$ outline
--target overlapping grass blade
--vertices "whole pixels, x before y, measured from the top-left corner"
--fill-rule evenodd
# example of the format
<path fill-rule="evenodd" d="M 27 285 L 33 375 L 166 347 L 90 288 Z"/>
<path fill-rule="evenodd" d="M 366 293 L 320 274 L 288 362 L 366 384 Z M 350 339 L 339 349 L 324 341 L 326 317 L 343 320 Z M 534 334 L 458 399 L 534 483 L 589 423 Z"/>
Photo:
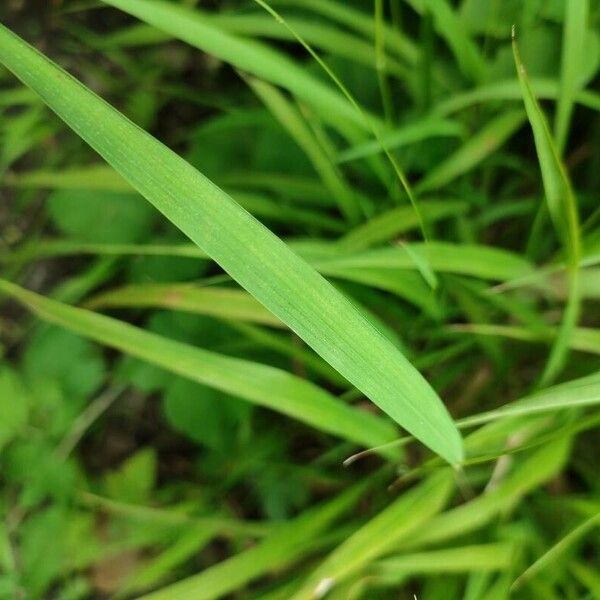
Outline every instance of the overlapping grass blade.
<path fill-rule="evenodd" d="M 109 317 L 54 301 L 26 290 L 4 280 L 0 280 L 0 290 L 21 302 L 41 318 L 52 323 L 192 380 L 234 395 L 256 404 L 270 408 L 323 430 L 365 445 L 377 445 L 393 439 L 395 435 L 394 426 L 373 414 L 357 412 L 337 400 L 324 390 L 285 371 L 265 365 L 222 355 L 162 337 Z"/>
<path fill-rule="evenodd" d="M 559 95 L 556 109 L 555 122 L 555 132 L 556 144 L 559 155 L 562 155 L 568 136 L 570 121 L 576 94 L 580 87 L 580 74 L 582 66 L 585 62 L 584 52 L 589 4 L 589 0 L 575 0 L 565 3 L 565 16 L 563 32 L 560 82 Z"/>
<path fill-rule="evenodd" d="M 445 40 L 451 49 L 464 75 L 476 82 L 480 82 L 485 79 L 486 71 L 486 63 L 475 43 L 471 38 L 461 19 L 447 0 L 409 0 L 410 4 L 421 12 L 428 11 L 433 15 L 436 29 Z"/>
<path fill-rule="evenodd" d="M 420 181 L 414 190 L 419 194 L 424 192 L 438 189 L 446 185 L 461 175 L 465 174 L 479 164 L 509 139 L 521 126 L 525 120 L 525 115 L 522 110 L 506 111 L 494 118 L 489 122 L 454 153 L 443 162 L 435 167 Z"/>
<path fill-rule="evenodd" d="M 339 164 L 371 156 L 383 152 L 385 148 L 391 150 L 435 137 L 459 137 L 464 133 L 464 129 L 457 121 L 435 117 L 426 117 L 406 124 L 399 128 L 385 133 L 381 136 L 381 140 L 369 140 L 340 152 L 337 157 Z"/>
<path fill-rule="evenodd" d="M 314 135 L 300 112 L 277 88 L 263 81 L 253 78 L 246 78 L 249 85 L 264 103 L 273 115 L 304 152 L 319 175 L 324 185 L 335 199 L 341 212 L 349 222 L 355 224 L 361 220 L 361 211 L 354 193 L 317 139 Z"/>
<path fill-rule="evenodd" d="M 420 553 L 392 556 L 384 559 L 375 564 L 374 575 L 388 583 L 392 583 L 399 578 L 408 575 L 425 574 L 430 573 L 434 574 L 476 571 L 501 570 L 508 568 L 513 560 L 514 550 L 514 545 L 509 543 L 494 543 L 428 551 Z"/>
<path fill-rule="evenodd" d="M 349 231 L 339 242 L 340 247 L 349 252 L 357 251 L 392 240 L 400 234 L 419 227 L 419 220 L 412 207 L 400 206 L 384 212 L 374 217 L 367 222 Z M 445 200 L 421 200 L 419 204 L 421 212 L 426 221 L 431 224 L 439 220 L 464 214 L 468 210 L 468 205 L 464 201 L 447 199 Z"/>
<path fill-rule="evenodd" d="M 413 489 L 403 494 L 389 506 L 364 525 L 331 553 L 308 578 L 300 590 L 290 600 L 310 600 L 319 596 L 318 589 L 329 589 L 339 584 L 351 575 L 364 568 L 383 554 L 390 551 L 394 546 L 430 521 L 443 507 L 447 501 L 453 487 L 453 476 L 449 470 L 445 469 L 430 477 Z"/>
<path fill-rule="evenodd" d="M 433 269 L 439 273 L 452 273 L 472 276 L 486 280 L 509 280 L 516 276 L 523 276 L 531 272 L 532 268 L 529 262 L 518 255 L 503 249 L 480 245 L 462 245 L 438 241 L 420 242 L 385 248 L 376 248 L 354 253 L 340 252 L 337 246 L 323 247 L 323 255 L 306 257 L 321 273 L 330 274 L 335 270 L 339 273 L 341 269 L 359 268 L 366 269 L 416 269 L 413 258 L 407 248 L 420 255 L 424 256 Z M 299 247 L 300 254 L 303 248 Z"/>
<path fill-rule="evenodd" d="M 523 586 L 529 580 L 550 567 L 557 568 L 557 562 L 561 559 L 561 555 L 567 552 L 572 546 L 578 542 L 589 532 L 594 528 L 600 525 L 600 512 L 585 521 L 573 529 L 556 543 L 523 572 L 515 581 L 513 585 L 513 589 L 517 589 Z"/>
<path fill-rule="evenodd" d="M 126 286 L 102 292 L 86 302 L 86 308 L 93 309 L 115 307 L 160 307 L 229 319 L 257 323 L 274 327 L 283 327 L 282 323 L 244 290 L 207 286 L 203 287 L 190 284 L 139 284 Z"/>
<path fill-rule="evenodd" d="M 480 86 L 468 91 L 456 94 L 449 98 L 438 103 L 432 111 L 435 116 L 443 117 L 480 103 L 493 102 L 503 100 L 522 100 L 522 94 L 519 82 L 513 79 L 496 82 Z M 530 84 L 536 97 L 542 99 L 556 99 L 559 95 L 559 84 L 556 80 L 535 78 L 530 80 Z M 589 90 L 580 90 L 575 94 L 574 101 L 579 104 L 596 111 L 600 111 L 600 94 Z"/>
<path fill-rule="evenodd" d="M 453 464 L 462 461 L 462 442 L 457 430 L 436 393 L 391 343 L 360 314 L 350 302 L 276 237 L 236 204 L 231 198 L 178 156 L 138 128 L 119 113 L 7 29 L 3 27 L 0 31 L 0 61 L 40 95 L 44 101 L 143 195 L 246 289 L 302 338 L 319 354 L 345 377 L 410 432 Z M 172 5 L 134 0 L 126 5 L 143 9 L 161 7 L 154 17 L 168 19 Z M 181 13 L 177 21 L 178 25 L 194 27 L 194 22 L 186 20 L 187 13 Z"/>
<path fill-rule="evenodd" d="M 284 54 L 260 42 L 232 35 L 214 21 L 196 10 L 161 0 L 102 0 L 107 4 L 116 7 L 181 40 L 230 64 L 235 68 L 285 88 L 315 108 L 324 119 L 337 123 L 345 120 L 361 128 L 366 126 L 363 118 L 345 98 L 329 86 L 313 76 Z"/>
<path fill-rule="evenodd" d="M 211 600 L 220 598 L 249 582 L 303 557 L 310 553 L 312 546 L 318 546 L 318 539 L 336 519 L 349 510 L 366 490 L 373 479 L 367 479 L 331 500 L 307 511 L 289 523 L 284 523 L 271 534 L 255 546 L 220 563 L 198 574 L 143 597 L 143 600 Z"/>
<path fill-rule="evenodd" d="M 569 297 L 560 328 L 541 378 L 541 385 L 547 385 L 558 375 L 565 363 L 569 346 L 569 340 L 578 321 L 580 308 L 579 279 L 579 266 L 581 247 L 577 201 L 565 167 L 561 160 L 546 120 L 531 87 L 525 67 L 521 59 L 514 30 L 513 33 L 513 53 L 526 110 L 533 132 L 548 209 L 566 256 L 569 274 Z"/>
<path fill-rule="evenodd" d="M 532 452 L 497 488 L 470 501 L 435 517 L 429 522 L 428 527 L 413 534 L 403 547 L 417 547 L 441 542 L 474 531 L 491 521 L 499 512 L 548 480 L 561 470 L 569 455 L 570 447 L 570 439 L 564 438 L 551 442 Z"/>

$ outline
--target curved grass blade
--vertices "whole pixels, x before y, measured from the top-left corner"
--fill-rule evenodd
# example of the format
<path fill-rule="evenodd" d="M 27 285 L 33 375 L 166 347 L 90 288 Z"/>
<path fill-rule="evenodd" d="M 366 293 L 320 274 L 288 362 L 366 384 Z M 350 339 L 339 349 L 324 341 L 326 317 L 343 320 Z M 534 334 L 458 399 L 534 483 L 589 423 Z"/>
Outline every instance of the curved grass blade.
<path fill-rule="evenodd" d="M 402 206 L 388 210 L 374 217 L 367 222 L 349 231 L 338 243 L 339 247 L 350 252 L 362 250 L 375 245 L 392 240 L 396 236 L 419 226 L 419 220 L 412 207 Z M 464 214 L 468 208 L 467 203 L 457 200 L 424 200 L 420 202 L 420 209 L 427 222 L 432 223 L 447 218 Z"/>
<path fill-rule="evenodd" d="M 247 322 L 257 323 L 274 327 L 284 327 L 283 323 L 246 292 L 242 290 L 209 286 L 202 287 L 191 284 L 134 284 L 102 292 L 86 302 L 85 307 L 92 310 L 115 307 L 141 307 L 164 308 Z"/>
<path fill-rule="evenodd" d="M 514 544 L 504 542 L 440 549 L 420 553 L 392 556 L 377 562 L 374 569 L 375 576 L 383 579 L 389 584 L 406 575 L 425 574 L 456 573 L 475 571 L 503 570 L 508 568 L 512 562 L 514 554 Z"/>
<path fill-rule="evenodd" d="M 337 157 L 338 164 L 372 156 L 384 152 L 384 147 L 391 150 L 435 137 L 459 137 L 464 134 L 464 129 L 458 122 L 437 117 L 426 117 L 404 125 L 381 135 L 381 141 L 375 140 L 369 140 L 340 152 Z"/>
<path fill-rule="evenodd" d="M 421 193 L 443 187 L 461 175 L 466 173 L 480 163 L 509 139 L 521 126 L 525 120 L 525 113 L 521 110 L 514 110 L 505 112 L 494 118 L 455 152 L 444 161 L 432 169 L 419 183 L 415 188 L 416 193 Z"/>
<path fill-rule="evenodd" d="M 578 542 L 591 530 L 600 524 L 600 513 L 589 518 L 572 530 L 548 550 L 520 575 L 513 584 L 512 590 L 518 589 L 530 579 L 536 576 L 542 571 L 550 567 L 557 568 L 557 562 L 560 558 L 562 554 L 566 553 L 570 548 Z"/>
<path fill-rule="evenodd" d="M 519 81 L 510 79 L 484 85 L 456 95 L 442 101 L 433 108 L 433 115 L 443 117 L 480 103 L 491 102 L 502 100 L 522 100 L 522 94 Z M 542 99 L 556 99 L 559 95 L 559 85 L 556 80 L 536 78 L 530 80 L 530 84 L 536 97 Z M 587 90 L 581 90 L 575 94 L 574 99 L 576 103 L 596 111 L 600 111 L 600 94 Z"/>
<path fill-rule="evenodd" d="M 334 123 L 344 121 L 352 123 L 360 128 L 366 128 L 363 118 L 345 98 L 315 77 L 284 54 L 258 41 L 235 36 L 218 26 L 217 22 L 203 15 L 200 11 L 160 0 L 102 0 L 107 4 L 126 12 L 165 32 L 189 44 L 230 64 L 235 68 L 285 88 L 315 108 L 322 117 Z"/>
<path fill-rule="evenodd" d="M 389 506 L 365 524 L 332 552 L 307 579 L 302 588 L 290 600 L 310 600 L 320 597 L 318 591 L 325 588 L 329 589 L 337 585 L 390 550 L 408 535 L 420 528 L 443 508 L 453 488 L 453 477 L 448 468 L 430 477 L 413 489 L 403 494 Z"/>
<path fill-rule="evenodd" d="M 352 303 L 279 239 L 246 212 L 226 194 L 181 158 L 129 121 L 125 117 L 3 26 L 0 30 L 0 61 L 40 95 L 47 104 L 99 153 L 148 200 L 237 281 L 355 386 L 416 437 L 451 463 L 462 461 L 462 441 L 459 433 L 437 394 L 391 342 L 370 324 Z"/>
<path fill-rule="evenodd" d="M 569 342 L 578 321 L 580 309 L 579 276 L 579 266 L 581 247 L 577 201 L 565 167 L 561 160 L 545 117 L 535 97 L 520 55 L 514 30 L 513 31 L 513 53 L 525 106 L 533 133 L 549 212 L 566 255 L 569 277 L 569 297 L 565 308 L 561 325 L 540 380 L 540 385 L 546 385 L 552 382 L 560 372 L 565 363 L 569 347 Z"/>
<path fill-rule="evenodd" d="M 323 184 L 336 200 L 340 211 L 350 223 L 357 224 L 361 219 L 361 210 L 354 193 L 309 127 L 299 110 L 275 87 L 263 81 L 253 78 L 247 77 L 246 80 L 249 85 L 266 106 L 275 118 L 304 152 L 318 174 Z"/>
<path fill-rule="evenodd" d="M 335 498 L 303 513 L 291 522 L 285 523 L 253 547 L 199 573 L 153 593 L 144 596 L 141 600 L 214 600 L 222 597 L 244 585 L 248 582 L 310 554 L 312 547 L 318 547 L 318 540 L 333 522 L 352 507 L 372 483 L 371 477 L 346 491 Z"/>
<path fill-rule="evenodd" d="M 273 367 L 222 355 L 168 339 L 109 317 L 54 301 L 0 279 L 0 290 L 22 303 L 42 319 L 195 381 L 234 395 L 256 404 L 270 408 L 333 434 L 364 444 L 384 443 L 394 438 L 395 432 L 391 425 L 375 415 L 355 411 L 337 400 L 324 390 L 305 380 Z"/>
<path fill-rule="evenodd" d="M 589 6 L 588 0 L 572 0 L 565 3 L 565 17 L 563 30 L 560 85 L 555 117 L 555 135 L 558 154 L 562 155 L 566 144 L 571 116 L 573 110 L 575 95 L 579 91 L 580 83 L 578 76 L 585 61 L 584 48 L 586 36 L 586 29 Z"/>

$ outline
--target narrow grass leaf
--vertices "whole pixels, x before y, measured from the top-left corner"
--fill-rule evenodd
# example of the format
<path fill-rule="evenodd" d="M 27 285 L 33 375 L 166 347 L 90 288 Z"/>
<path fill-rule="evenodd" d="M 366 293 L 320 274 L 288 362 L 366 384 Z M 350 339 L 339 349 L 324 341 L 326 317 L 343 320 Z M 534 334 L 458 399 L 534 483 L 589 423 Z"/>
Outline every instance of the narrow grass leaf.
<path fill-rule="evenodd" d="M 559 96 L 556 108 L 554 128 L 558 153 L 562 156 L 567 140 L 571 116 L 573 109 L 576 94 L 580 86 L 580 77 L 581 67 L 585 62 L 586 58 L 584 54 L 589 6 L 589 0 L 572 0 L 565 3 L 565 15 L 563 32 Z"/>
<path fill-rule="evenodd" d="M 197 382 L 232 394 L 253 403 L 270 408 L 322 430 L 367 445 L 377 445 L 392 440 L 395 435 L 394 428 L 382 419 L 369 413 L 355 411 L 337 400 L 324 390 L 305 380 L 273 367 L 222 355 L 162 337 L 109 317 L 54 301 L 26 290 L 4 280 L 0 280 L 0 290 L 21 302 L 42 319 Z"/>
<path fill-rule="evenodd" d="M 453 475 L 447 468 L 427 479 L 411 490 L 403 494 L 389 506 L 368 522 L 332 552 L 307 579 L 302 588 L 290 600 L 309 600 L 320 597 L 318 590 L 327 585 L 329 589 L 337 585 L 358 571 L 366 567 L 376 559 L 391 549 L 402 540 L 424 526 L 437 513 L 443 508 L 453 488 Z"/>
<path fill-rule="evenodd" d="M 586 520 L 568 533 L 548 550 L 520 575 L 515 581 L 513 585 L 513 589 L 518 589 L 529 580 L 537 576 L 542 572 L 550 567 L 557 568 L 557 564 L 563 559 L 563 555 L 569 551 L 571 547 L 581 540 L 587 533 L 600 524 L 600 512 Z"/>
<path fill-rule="evenodd" d="M 464 134 L 464 128 L 456 121 L 434 117 L 427 117 L 406 124 L 399 128 L 385 133 L 381 136 L 381 140 L 369 140 L 340 152 L 337 157 L 337 162 L 342 163 L 368 157 L 384 152 L 384 148 L 392 150 L 428 139 L 440 137 L 459 137 Z"/>
<path fill-rule="evenodd" d="M 329 283 L 279 239 L 242 209 L 227 195 L 185 161 L 129 121 L 118 112 L 3 26 L 0 30 L 0 61 L 37 92 L 52 109 L 98 152 L 147 199 L 218 263 L 227 272 L 362 392 L 420 440 L 453 464 L 462 461 L 462 441 L 459 433 L 436 393 L 393 344 L 371 325 L 345 296 L 336 291 Z M 142 8 L 160 6 L 167 14 L 159 13 L 167 19 L 173 6 L 136 0 L 126 4 Z M 178 21 L 182 26 L 188 23 L 184 13 Z"/>
<path fill-rule="evenodd" d="M 461 573 L 475 571 L 503 570 L 508 568 L 513 560 L 514 550 L 513 544 L 507 543 L 494 543 L 460 547 L 456 548 L 447 548 L 420 553 L 391 556 L 376 563 L 373 570 L 374 575 L 385 580 L 388 584 L 408 575 L 450 573 Z"/>
<path fill-rule="evenodd" d="M 361 220 L 361 211 L 355 195 L 337 168 L 312 132 L 299 110 L 275 87 L 258 79 L 249 77 L 245 79 L 252 89 L 263 102 L 276 119 L 304 152 L 319 175 L 324 185 L 336 200 L 340 211 L 350 223 L 355 224 Z"/>
<path fill-rule="evenodd" d="M 488 523 L 501 511 L 558 473 L 562 468 L 569 455 L 571 443 L 569 439 L 563 438 L 552 442 L 534 451 L 494 490 L 433 518 L 427 528 L 414 533 L 405 545 L 409 547 L 418 547 L 444 541 L 474 531 Z"/>
<path fill-rule="evenodd" d="M 102 292 L 86 302 L 86 308 L 94 310 L 102 308 L 143 307 L 164 308 L 217 317 L 221 319 L 257 323 L 274 327 L 285 327 L 280 321 L 254 298 L 246 292 L 242 290 L 209 286 L 198 286 L 191 284 L 133 284 Z"/>
<path fill-rule="evenodd" d="M 434 168 L 420 181 L 415 190 L 418 194 L 438 189 L 446 185 L 462 175 L 470 171 L 504 144 L 521 126 L 525 120 L 525 113 L 521 110 L 505 111 L 490 121 L 455 152 Z"/>
<path fill-rule="evenodd" d="M 579 279 L 579 264 L 581 248 L 577 202 L 566 170 L 561 160 L 544 115 L 534 94 L 519 52 L 516 38 L 513 30 L 513 53 L 525 106 L 534 137 L 548 209 L 566 254 L 569 273 L 569 297 L 559 332 L 556 337 L 540 381 L 541 385 L 548 385 L 560 372 L 568 355 L 569 340 L 578 321 L 580 308 Z"/>
<path fill-rule="evenodd" d="M 142 600 L 211 600 L 222 597 L 259 577 L 284 567 L 310 553 L 311 548 L 333 522 L 354 505 L 372 482 L 372 478 L 356 485 L 334 499 L 306 511 L 294 520 L 283 524 L 270 535 L 253 547 L 197 574 L 158 591 L 144 596 Z"/>
<path fill-rule="evenodd" d="M 467 275 L 486 280 L 509 280 L 516 276 L 524 276 L 532 271 L 531 265 L 517 254 L 498 248 L 480 245 L 462 245 L 438 241 L 425 242 L 420 242 L 385 248 L 376 248 L 350 254 L 341 253 L 335 246 L 325 250 L 321 257 L 315 256 L 310 258 L 311 263 L 323 273 L 330 274 L 333 269 L 337 270 L 349 268 L 376 269 L 417 269 L 409 249 L 426 258 L 434 271 Z"/>
<path fill-rule="evenodd" d="M 412 207 L 401 206 L 389 210 L 374 217 L 365 223 L 356 227 L 350 231 L 339 240 L 338 244 L 344 251 L 351 252 L 362 250 L 392 240 L 397 236 L 412 229 L 418 228 L 419 224 L 418 218 Z M 431 224 L 437 221 L 464 214 L 469 206 L 463 201 L 447 199 L 445 200 L 421 200 L 419 206 L 424 219 Z"/>
<path fill-rule="evenodd" d="M 285 88 L 317 109 L 322 117 L 336 122 L 346 120 L 361 128 L 366 127 L 363 118 L 345 98 L 315 77 L 284 54 L 260 42 L 233 35 L 198 10 L 160 0 L 102 0 L 107 4 L 126 12 L 155 27 L 193 46 L 230 64 L 238 69 Z"/>
<path fill-rule="evenodd" d="M 458 93 L 447 99 L 439 102 L 433 109 L 433 115 L 444 117 L 477 104 L 507 100 L 522 100 L 522 93 L 518 79 L 510 79 L 487 84 L 462 93 Z M 542 99 L 556 99 L 559 95 L 559 84 L 556 80 L 550 79 L 534 78 L 529 81 L 535 97 Z M 589 90 L 580 90 L 575 95 L 574 102 L 596 111 L 600 111 L 600 94 Z"/>

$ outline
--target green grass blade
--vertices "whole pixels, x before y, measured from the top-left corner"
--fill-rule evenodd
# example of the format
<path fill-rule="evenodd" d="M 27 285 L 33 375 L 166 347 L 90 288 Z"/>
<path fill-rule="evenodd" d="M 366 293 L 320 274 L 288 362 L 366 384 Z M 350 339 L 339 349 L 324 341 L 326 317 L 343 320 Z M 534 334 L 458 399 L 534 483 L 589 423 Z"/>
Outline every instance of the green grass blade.
<path fill-rule="evenodd" d="M 561 160 L 544 115 L 534 94 L 524 65 L 521 59 L 515 35 L 513 30 L 513 53 L 525 106 L 534 137 L 548 209 L 565 252 L 569 271 L 569 297 L 560 328 L 541 377 L 541 385 L 547 385 L 559 374 L 566 360 L 569 346 L 569 340 L 578 321 L 580 308 L 579 279 L 579 266 L 581 247 L 577 201 L 566 170 Z"/>
<path fill-rule="evenodd" d="M 432 169 L 419 183 L 414 189 L 418 194 L 441 188 L 472 169 L 503 145 L 521 126 L 525 120 L 525 113 L 521 110 L 506 111 L 494 118 L 455 152 L 444 161 Z"/>
<path fill-rule="evenodd" d="M 371 249 L 349 254 L 339 252 L 336 246 L 332 246 L 320 256 L 306 257 L 320 272 L 330 274 L 334 268 L 338 272 L 342 269 L 356 268 L 369 269 L 416 269 L 413 258 L 407 248 L 427 259 L 434 271 L 467 275 L 487 280 L 508 280 L 531 273 L 532 269 L 530 263 L 516 254 L 500 248 L 473 244 L 462 245 L 438 241 L 420 242 L 391 247 Z"/>
<path fill-rule="evenodd" d="M 392 240 L 397 236 L 419 226 L 419 219 L 412 207 L 402 206 L 389 210 L 374 217 L 367 222 L 348 232 L 338 243 L 340 247 L 349 252 L 359 251 Z M 422 215 L 429 224 L 447 218 L 464 214 L 469 206 L 463 201 L 446 199 L 448 200 L 422 200 L 419 205 Z"/>
<path fill-rule="evenodd" d="M 102 0 L 107 4 L 115 7 L 193 46 L 230 64 L 236 68 L 284 88 L 314 107 L 322 117 L 334 122 L 348 121 L 361 128 L 367 127 L 363 118 L 347 100 L 337 92 L 316 78 L 285 55 L 258 41 L 235 36 L 218 26 L 217 22 L 203 15 L 200 11 L 160 0 Z"/>
<path fill-rule="evenodd" d="M 302 588 L 290 600 L 310 600 L 319 596 L 318 591 L 331 588 L 367 566 L 373 561 L 391 549 L 402 540 L 420 528 L 443 508 L 453 488 L 453 475 L 445 469 L 426 480 L 413 489 L 403 494 L 389 506 L 368 522 L 332 552 L 308 578 Z"/>
<path fill-rule="evenodd" d="M 563 32 L 560 83 L 560 92 L 557 104 L 555 118 L 555 129 L 556 144 L 559 155 L 563 154 L 568 135 L 570 120 L 574 105 L 575 97 L 580 88 L 579 74 L 586 59 L 584 51 L 589 4 L 588 0 L 572 0 L 565 3 L 565 18 Z"/>
<path fill-rule="evenodd" d="M 0 30 L 0 61 L 43 98 L 46 103 L 147 199 L 238 282 L 362 392 L 426 445 L 453 464 L 462 461 L 462 441 L 459 433 L 436 393 L 399 351 L 357 311 L 353 304 L 275 236 L 236 204 L 230 197 L 178 156 L 130 122 L 117 111 L 3 26 Z M 147 3 L 135 0 L 127 4 L 146 7 Z M 166 10 L 170 5 L 156 4 Z"/>
<path fill-rule="evenodd" d="M 400 576 L 420 574 L 458 573 L 473 571 L 504 570 L 508 568 L 512 561 L 514 553 L 514 546 L 509 543 L 495 543 L 442 549 L 420 553 L 392 556 L 380 561 L 375 565 L 374 572 L 375 576 L 384 579 L 388 584 Z"/>
<path fill-rule="evenodd" d="M 384 152 L 384 148 L 391 150 L 435 137 L 460 137 L 464 132 L 464 128 L 455 121 L 434 117 L 427 117 L 404 125 L 381 135 L 381 140 L 370 140 L 340 152 L 337 157 L 339 164 L 375 155 Z"/>
<path fill-rule="evenodd" d="M 355 195 L 311 130 L 300 112 L 277 88 L 263 81 L 253 78 L 247 78 L 247 82 L 277 120 L 290 135 L 307 156 L 324 185 L 336 200 L 340 211 L 350 223 L 357 224 L 361 219 L 361 211 Z"/>
<path fill-rule="evenodd" d="M 426 529 L 422 529 L 414 534 L 405 546 L 414 547 L 441 542 L 474 531 L 486 524 L 502 510 L 560 472 L 569 455 L 571 443 L 569 439 L 563 438 L 549 443 L 534 451 L 492 492 L 479 496 L 472 500 L 435 517 Z"/>
<path fill-rule="evenodd" d="M 465 92 L 459 93 L 438 103 L 433 110 L 433 116 L 443 117 L 454 113 L 477 104 L 502 100 L 523 100 L 519 80 L 511 79 L 483 85 Z M 556 99 L 559 95 L 559 85 L 557 81 L 550 79 L 544 79 L 536 78 L 529 81 L 536 97 L 542 99 Z M 600 94 L 587 90 L 582 90 L 577 92 L 574 99 L 576 103 L 596 111 L 600 111 Z"/>
<path fill-rule="evenodd" d="M 484 59 L 461 19 L 447 0 L 409 0 L 410 4 L 421 11 L 428 11 L 433 15 L 435 27 L 450 47 L 464 75 L 476 82 L 480 82 L 486 78 L 486 64 Z"/>
<path fill-rule="evenodd" d="M 134 284 L 102 292 L 86 302 L 86 308 L 96 310 L 100 308 L 123 307 L 147 307 L 164 308 L 212 316 L 227 320 L 235 320 L 279 327 L 285 326 L 277 318 L 246 292 L 242 290 L 208 286 L 204 287 L 187 284 Z"/>
<path fill-rule="evenodd" d="M 332 500 L 306 511 L 293 521 L 283 524 L 274 532 L 255 546 L 216 565 L 198 574 L 143 597 L 143 600 L 211 600 L 222 597 L 242 586 L 248 582 L 285 566 L 292 561 L 297 560 L 310 553 L 311 545 L 315 545 L 316 541 L 337 518 L 355 504 L 367 487 L 363 481 Z"/>
<path fill-rule="evenodd" d="M 396 436 L 393 426 L 375 415 L 355 411 L 336 399 L 324 390 L 305 380 L 276 368 L 244 360 L 229 357 L 165 338 L 103 315 L 50 300 L 6 281 L 0 279 L 0 290 L 21 302 L 42 319 L 195 381 L 234 395 L 256 404 L 267 407 L 326 431 L 365 445 L 377 445 L 391 440 Z"/>
<path fill-rule="evenodd" d="M 600 524 L 600 512 L 585 521 L 572 530 L 549 549 L 519 576 L 515 581 L 511 589 L 515 590 L 518 589 L 529 580 L 537 576 L 543 571 L 551 567 L 557 569 L 557 562 L 560 561 L 562 555 L 578 542 L 591 530 Z"/>

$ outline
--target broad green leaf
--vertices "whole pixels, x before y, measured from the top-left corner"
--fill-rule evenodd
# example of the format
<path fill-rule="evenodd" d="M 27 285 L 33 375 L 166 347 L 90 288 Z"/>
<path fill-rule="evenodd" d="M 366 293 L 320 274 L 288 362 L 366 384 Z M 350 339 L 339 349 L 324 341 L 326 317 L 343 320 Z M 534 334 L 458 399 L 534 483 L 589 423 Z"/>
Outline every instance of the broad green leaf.
<path fill-rule="evenodd" d="M 341 120 L 346 120 L 362 128 L 366 126 L 362 116 L 345 98 L 315 77 L 284 54 L 258 41 L 232 35 L 214 21 L 196 10 L 160 0 L 104 0 L 105 3 L 120 9 L 181 40 L 230 64 L 235 68 L 285 88 L 314 107 L 322 117 L 337 123 Z"/>
<path fill-rule="evenodd" d="M 0 60 L 28 85 L 145 197 L 215 260 L 227 272 L 353 384 L 410 432 L 451 463 L 462 461 L 462 444 L 460 435 L 436 393 L 393 345 L 367 322 L 352 304 L 275 236 L 244 211 L 227 195 L 182 159 L 130 122 L 115 110 L 8 30 L 3 27 L 0 31 Z M 173 5 L 150 3 L 165 10 L 167 21 Z M 151 4 L 136 0 L 126 5 L 146 8 Z M 182 26 L 191 23 L 183 12 L 179 21 Z"/>
<path fill-rule="evenodd" d="M 369 521 L 332 552 L 315 570 L 307 579 L 302 588 L 292 596 L 292 600 L 310 600 L 319 596 L 319 590 L 330 589 L 370 563 L 421 528 L 443 508 L 453 487 L 453 476 L 448 470 L 443 470 L 423 482 L 413 489 L 403 494 L 389 506 Z"/>
<path fill-rule="evenodd" d="M 187 380 L 177 379 L 169 385 L 163 396 L 163 408 L 166 418 L 173 428 L 198 443 L 225 453 L 233 443 L 242 423 L 248 422 L 250 406 L 224 392 Z"/>
<path fill-rule="evenodd" d="M 372 414 L 351 409 L 322 389 L 307 381 L 275 368 L 269 366 L 229 357 L 165 338 L 103 315 L 66 305 L 43 297 L 0 279 L 0 290 L 18 300 L 43 319 L 197 382 L 231 394 L 253 403 L 267 407 L 307 423 L 319 429 L 372 446 L 380 445 L 394 438 L 394 427 Z"/>
<path fill-rule="evenodd" d="M 433 168 L 416 186 L 415 191 L 420 194 L 443 187 L 461 175 L 471 170 L 506 142 L 521 126 L 525 120 L 525 115 L 522 110 L 506 111 L 494 118 L 482 129 L 470 138 L 459 149 L 440 164 Z"/>
<path fill-rule="evenodd" d="M 312 546 L 317 546 L 319 538 L 335 520 L 352 507 L 365 491 L 370 480 L 358 484 L 331 500 L 306 511 L 294 520 L 281 525 L 269 536 L 253 547 L 197 574 L 158 591 L 144 596 L 142 600 L 211 600 L 220 598 L 259 577 L 281 568 L 309 554 Z"/>
<path fill-rule="evenodd" d="M 116 307 L 147 307 L 166 308 L 228 319 L 252 322 L 277 327 L 283 327 L 282 323 L 244 290 L 207 286 L 203 287 L 190 284 L 140 284 L 126 286 L 102 292 L 86 302 L 86 307 L 92 309 Z"/>
<path fill-rule="evenodd" d="M 569 342 L 578 321 L 580 309 L 579 278 L 579 264 L 581 252 L 581 245 L 577 201 L 565 167 L 562 162 L 546 120 L 533 91 L 519 53 L 517 42 L 513 31 L 513 53 L 525 106 L 533 133 L 541 172 L 548 210 L 566 255 L 569 272 L 569 298 L 563 315 L 563 319 L 541 378 L 541 385 L 549 384 L 560 372 L 565 363 L 568 352 Z"/>
<path fill-rule="evenodd" d="M 47 198 L 47 207 L 48 213 L 57 228 L 67 236 L 83 242 L 128 243 L 139 241 L 151 230 L 155 214 L 152 208 L 142 201 L 138 194 L 109 192 L 90 192 L 83 190 L 55 191 Z"/>
<path fill-rule="evenodd" d="M 143 504 L 148 502 L 150 494 L 155 485 L 157 468 L 157 457 L 154 448 L 145 448 L 138 451 L 127 459 L 117 468 L 105 474 L 103 485 L 109 497 L 122 502 Z"/>

